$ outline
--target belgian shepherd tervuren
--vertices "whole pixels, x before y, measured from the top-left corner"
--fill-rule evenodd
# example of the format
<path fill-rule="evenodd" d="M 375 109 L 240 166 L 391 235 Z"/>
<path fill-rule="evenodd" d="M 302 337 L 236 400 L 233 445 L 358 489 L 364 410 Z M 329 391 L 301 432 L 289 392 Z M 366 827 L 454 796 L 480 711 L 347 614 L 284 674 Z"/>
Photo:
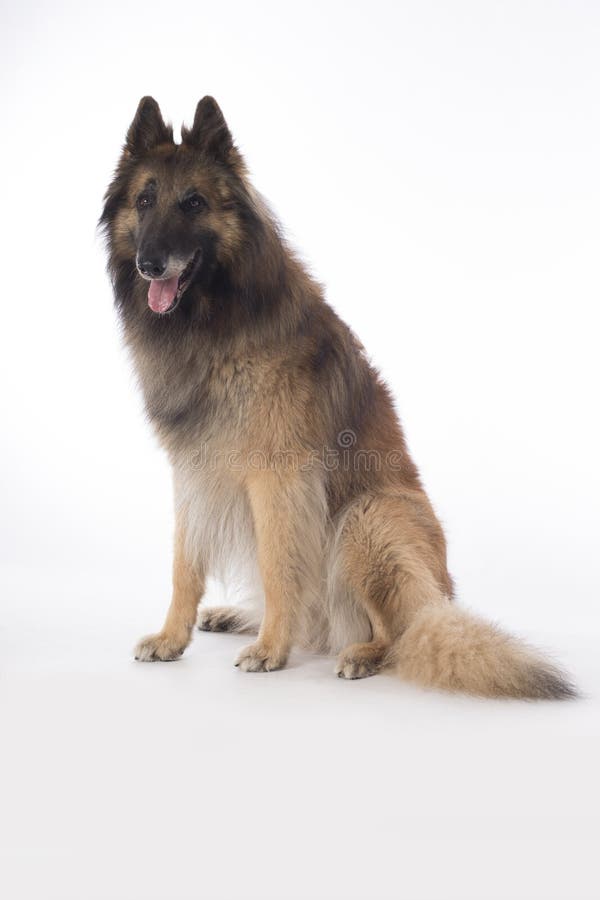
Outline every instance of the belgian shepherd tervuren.
<path fill-rule="evenodd" d="M 574 696 L 575 690 L 557 668 L 517 640 L 456 607 L 447 567 L 445 538 L 408 451 L 387 387 L 366 359 L 361 345 L 324 299 L 322 290 L 289 248 L 263 199 L 256 193 L 218 105 L 208 96 L 198 103 L 192 128 L 183 128 L 179 145 L 152 97 L 141 99 L 105 202 L 101 223 L 106 232 L 116 303 L 143 392 L 147 414 L 171 462 L 174 475 L 176 522 L 172 600 L 162 631 L 141 640 L 134 653 L 139 660 L 174 660 L 186 650 L 195 625 L 210 631 L 258 631 L 256 640 L 239 654 L 236 664 L 245 672 L 266 672 L 284 667 L 293 643 L 338 655 L 336 673 L 353 680 L 389 669 L 422 685 L 495 697 L 558 698 Z M 233 566 L 257 582 L 265 608 L 259 621 L 255 611 L 235 606 L 199 609 L 207 575 L 221 573 Z"/>

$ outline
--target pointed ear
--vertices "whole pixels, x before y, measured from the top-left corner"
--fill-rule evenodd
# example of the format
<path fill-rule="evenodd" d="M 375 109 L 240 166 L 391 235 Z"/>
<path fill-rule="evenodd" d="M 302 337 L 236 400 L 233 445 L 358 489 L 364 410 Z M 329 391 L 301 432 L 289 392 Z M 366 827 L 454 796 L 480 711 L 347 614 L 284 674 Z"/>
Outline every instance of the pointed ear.
<path fill-rule="evenodd" d="M 234 146 L 232 137 L 223 115 L 216 101 L 211 96 L 205 96 L 197 105 L 193 124 L 191 129 L 182 127 L 182 138 L 184 142 L 196 148 L 222 162 L 227 162 Z"/>
<path fill-rule="evenodd" d="M 149 95 L 140 100 L 135 117 L 127 132 L 125 149 L 134 156 L 144 155 L 159 144 L 173 141 L 173 134 L 172 127 L 166 125 L 163 119 L 157 102 Z"/>

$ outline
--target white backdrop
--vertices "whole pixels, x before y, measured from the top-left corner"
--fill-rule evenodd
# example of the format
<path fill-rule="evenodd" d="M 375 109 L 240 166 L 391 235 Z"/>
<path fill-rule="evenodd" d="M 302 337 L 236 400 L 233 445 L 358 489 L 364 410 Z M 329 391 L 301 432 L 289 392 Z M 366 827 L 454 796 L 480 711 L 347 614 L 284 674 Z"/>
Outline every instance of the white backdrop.
<path fill-rule="evenodd" d="M 124 2 L 97 4 L 24 1 L 2 9 L 2 284 L 2 461 L 0 666 L 10 690 L 14 732 L 9 782 L 14 791 L 2 847 L 11 865 L 13 897 L 208 897 L 353 897 L 369 890 L 333 842 L 331 857 L 320 856 L 313 882 L 279 882 L 254 865 L 246 829 L 291 829 L 286 868 L 303 866 L 305 819 L 283 804 L 279 790 L 222 829 L 251 872 L 251 885 L 238 872 L 187 880 L 168 851 L 152 875 L 144 851 L 160 854 L 159 830 L 146 835 L 145 814 L 183 816 L 184 801 L 164 787 L 158 773 L 173 747 L 164 717 L 186 740 L 194 783 L 204 741 L 185 718 L 204 694 L 201 671 L 190 686 L 191 662 L 155 668 L 131 665 L 129 649 L 140 634 L 158 627 L 168 602 L 171 528 L 170 475 L 144 421 L 131 370 L 120 344 L 101 241 L 94 231 L 103 195 L 140 95 L 151 93 L 178 129 L 206 92 L 215 95 L 260 188 L 283 221 L 290 238 L 326 286 L 328 299 L 354 328 L 390 384 L 426 486 L 446 526 L 460 601 L 555 649 L 593 699 L 600 680 L 594 652 L 600 632 L 598 356 L 600 205 L 600 8 L 592 2 L 302 2 Z M 403 840 L 422 840 L 423 871 L 418 851 L 388 872 L 361 827 L 348 838 L 378 882 L 375 897 L 429 898 L 554 897 L 596 897 L 585 867 L 585 842 L 593 833 L 584 752 L 600 750 L 595 699 L 553 712 L 496 712 L 472 702 L 421 695 L 381 678 L 354 691 L 369 707 L 347 705 L 340 735 L 367 719 L 385 744 L 379 802 L 387 805 L 388 778 L 400 786 L 405 708 L 419 725 L 409 754 L 413 773 L 430 764 L 416 734 L 436 735 L 453 710 L 467 730 L 455 746 L 458 769 L 484 724 L 530 751 L 533 773 L 559 733 L 566 735 L 554 763 L 578 774 L 581 805 L 566 788 L 552 822 L 558 836 L 568 821 L 575 843 L 560 865 L 548 842 L 539 845 L 539 865 L 515 858 L 523 893 L 478 878 L 473 843 L 492 814 L 480 795 L 462 845 L 449 860 L 444 888 L 425 861 L 431 834 L 439 851 L 450 812 L 438 809 L 433 794 L 422 824 L 408 826 Z M 213 705 L 221 725 L 242 701 L 244 729 L 261 722 L 249 755 L 256 778 L 268 780 L 262 737 L 294 697 L 318 712 L 303 719 L 300 747 L 312 747 L 338 698 L 327 661 L 251 683 L 228 672 L 237 639 L 207 637 L 204 646 L 215 656 Z M 84 853 L 77 817 L 109 832 L 124 812 L 129 782 L 106 747 L 117 741 L 135 769 L 148 750 L 142 736 L 159 732 L 146 773 L 159 797 L 147 808 L 137 795 L 136 839 L 116 883 L 81 886 L 107 836 L 92 831 Z M 48 784 L 59 778 L 62 801 L 79 794 L 69 779 L 77 708 L 95 737 L 85 749 L 92 768 L 113 759 L 95 800 L 113 796 L 111 808 L 67 808 L 56 845 L 34 827 L 59 801 Z M 39 741 L 44 711 L 48 729 L 63 728 L 46 774 L 23 812 L 23 791 L 41 759 L 26 756 Z M 492 828 L 491 860 L 505 824 L 527 842 L 529 813 L 542 819 L 543 783 L 524 813 L 515 801 Z M 365 789 L 357 757 L 332 804 Z M 216 783 L 231 788 L 230 758 L 215 755 Z M 312 808 L 319 822 L 327 790 L 324 782 Z M 543 724 L 528 739 L 518 729 L 532 720 Z M 147 710 L 142 733 L 126 724 Z M 196 844 L 192 829 L 183 840 L 186 858 Z M 391 709 L 397 710 L 399 732 L 387 731 Z M 286 750 L 296 767 L 302 754 L 292 742 Z M 156 702 L 164 714 L 158 726 L 150 720 Z M 81 791 L 90 784 L 90 771 L 81 768 Z M 464 868 L 451 868 L 464 850 Z M 310 778 L 322 769 L 316 756 Z"/>

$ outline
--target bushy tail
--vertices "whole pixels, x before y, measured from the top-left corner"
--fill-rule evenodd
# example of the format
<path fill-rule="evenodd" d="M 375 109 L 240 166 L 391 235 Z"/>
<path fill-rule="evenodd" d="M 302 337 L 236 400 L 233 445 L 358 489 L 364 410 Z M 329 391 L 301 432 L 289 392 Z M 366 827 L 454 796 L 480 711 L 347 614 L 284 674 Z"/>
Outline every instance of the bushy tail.
<path fill-rule="evenodd" d="M 396 643 L 393 653 L 394 667 L 401 676 L 425 686 L 489 697 L 509 697 L 535 699 L 565 699 L 577 696 L 576 689 L 559 669 L 525 644 L 488 623 L 473 616 L 448 602 L 442 606 L 430 605 L 421 609 Z"/>

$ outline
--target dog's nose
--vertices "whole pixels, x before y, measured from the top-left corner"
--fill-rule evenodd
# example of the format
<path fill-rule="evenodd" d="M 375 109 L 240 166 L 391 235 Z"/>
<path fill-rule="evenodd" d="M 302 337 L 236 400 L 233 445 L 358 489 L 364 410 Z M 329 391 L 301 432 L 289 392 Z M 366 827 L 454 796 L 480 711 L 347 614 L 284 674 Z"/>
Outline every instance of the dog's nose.
<path fill-rule="evenodd" d="M 138 266 L 141 273 L 146 276 L 152 278 L 159 278 L 163 276 L 166 270 L 167 266 L 162 260 L 154 259 L 144 259 L 139 262 Z"/>

